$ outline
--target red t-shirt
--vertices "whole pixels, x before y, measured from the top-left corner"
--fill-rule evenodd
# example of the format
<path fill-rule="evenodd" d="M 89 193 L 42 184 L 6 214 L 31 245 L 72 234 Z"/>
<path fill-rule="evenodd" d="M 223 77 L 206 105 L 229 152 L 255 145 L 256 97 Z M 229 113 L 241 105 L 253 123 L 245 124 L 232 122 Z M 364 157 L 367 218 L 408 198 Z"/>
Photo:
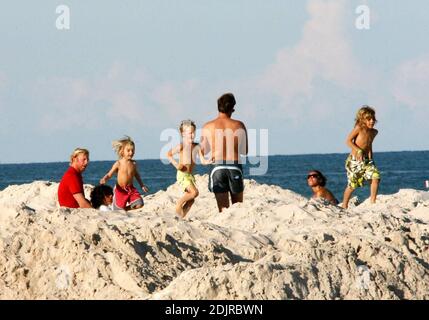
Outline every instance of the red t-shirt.
<path fill-rule="evenodd" d="M 73 208 L 80 208 L 78 203 L 73 196 L 73 194 L 81 193 L 84 194 L 83 183 L 82 177 L 80 173 L 70 166 L 68 170 L 65 173 L 60 182 L 58 189 L 58 199 L 60 206 L 64 207 Z"/>

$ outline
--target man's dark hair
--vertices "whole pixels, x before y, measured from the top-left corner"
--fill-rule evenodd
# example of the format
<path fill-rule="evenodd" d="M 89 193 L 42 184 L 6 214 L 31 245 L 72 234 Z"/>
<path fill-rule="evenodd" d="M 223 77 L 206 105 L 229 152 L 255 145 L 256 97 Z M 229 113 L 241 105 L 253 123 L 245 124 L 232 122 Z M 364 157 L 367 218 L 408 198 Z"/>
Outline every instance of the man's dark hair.
<path fill-rule="evenodd" d="M 93 208 L 97 209 L 103 204 L 105 195 L 106 196 L 113 195 L 113 190 L 110 186 L 106 185 L 97 185 L 92 191 L 90 195 L 91 200 L 91 204 Z"/>
<path fill-rule="evenodd" d="M 231 93 L 226 93 L 219 98 L 217 102 L 218 104 L 218 110 L 219 112 L 228 114 L 232 113 L 233 110 L 236 103 L 236 101 L 234 95 Z"/>
<path fill-rule="evenodd" d="M 312 170 L 309 172 L 313 172 L 317 174 L 318 176 L 319 185 L 323 187 L 326 185 L 327 179 L 320 171 L 316 170 Z"/>

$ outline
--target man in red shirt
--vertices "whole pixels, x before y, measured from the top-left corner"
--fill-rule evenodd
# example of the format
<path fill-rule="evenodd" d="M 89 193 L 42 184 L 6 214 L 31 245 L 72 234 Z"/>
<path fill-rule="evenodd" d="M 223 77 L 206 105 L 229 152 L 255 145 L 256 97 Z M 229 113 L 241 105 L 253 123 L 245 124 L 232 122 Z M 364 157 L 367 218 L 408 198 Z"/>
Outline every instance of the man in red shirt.
<path fill-rule="evenodd" d="M 84 197 L 84 193 L 82 176 L 82 172 L 84 172 L 89 162 L 89 151 L 81 148 L 75 149 L 70 158 L 70 166 L 63 176 L 60 182 L 58 189 L 58 200 L 61 207 L 76 208 L 91 208 L 90 202 Z"/>

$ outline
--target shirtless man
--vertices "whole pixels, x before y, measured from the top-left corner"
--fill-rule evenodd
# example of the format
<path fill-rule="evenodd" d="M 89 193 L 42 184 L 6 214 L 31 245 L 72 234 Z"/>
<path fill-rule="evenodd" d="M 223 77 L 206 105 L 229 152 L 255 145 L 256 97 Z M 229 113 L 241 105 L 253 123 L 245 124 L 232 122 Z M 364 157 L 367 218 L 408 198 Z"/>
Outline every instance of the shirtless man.
<path fill-rule="evenodd" d="M 320 171 L 316 170 L 311 170 L 308 174 L 307 178 L 307 182 L 308 186 L 312 189 L 313 193 L 312 199 L 313 198 L 321 198 L 325 199 L 329 202 L 334 205 L 336 205 L 339 203 L 338 201 L 330 191 L 325 187 L 327 179 L 326 178 Z"/>
<path fill-rule="evenodd" d="M 244 189 L 243 178 L 243 172 L 240 155 L 247 155 L 248 151 L 248 144 L 247 131 L 245 125 L 240 121 L 231 119 L 231 115 L 235 111 L 234 107 L 236 103 L 235 99 L 232 93 L 226 93 L 219 98 L 217 102 L 219 112 L 217 118 L 206 123 L 203 128 L 200 142 L 202 151 L 204 155 L 210 153 L 213 165 L 209 178 L 209 191 L 214 192 L 219 211 L 220 212 L 229 207 L 229 195 L 232 203 L 243 202 L 243 193 Z"/>

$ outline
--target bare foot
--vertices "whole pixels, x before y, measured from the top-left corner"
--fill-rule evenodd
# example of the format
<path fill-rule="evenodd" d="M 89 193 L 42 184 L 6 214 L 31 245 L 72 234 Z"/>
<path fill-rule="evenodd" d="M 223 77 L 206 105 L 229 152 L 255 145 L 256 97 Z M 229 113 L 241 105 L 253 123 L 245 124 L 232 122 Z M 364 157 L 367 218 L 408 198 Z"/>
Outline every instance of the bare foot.
<path fill-rule="evenodd" d="M 183 209 L 183 215 L 182 217 L 184 218 L 190 210 L 192 206 L 195 201 L 193 200 L 189 200 L 191 201 L 188 201 L 184 204 Z"/>

